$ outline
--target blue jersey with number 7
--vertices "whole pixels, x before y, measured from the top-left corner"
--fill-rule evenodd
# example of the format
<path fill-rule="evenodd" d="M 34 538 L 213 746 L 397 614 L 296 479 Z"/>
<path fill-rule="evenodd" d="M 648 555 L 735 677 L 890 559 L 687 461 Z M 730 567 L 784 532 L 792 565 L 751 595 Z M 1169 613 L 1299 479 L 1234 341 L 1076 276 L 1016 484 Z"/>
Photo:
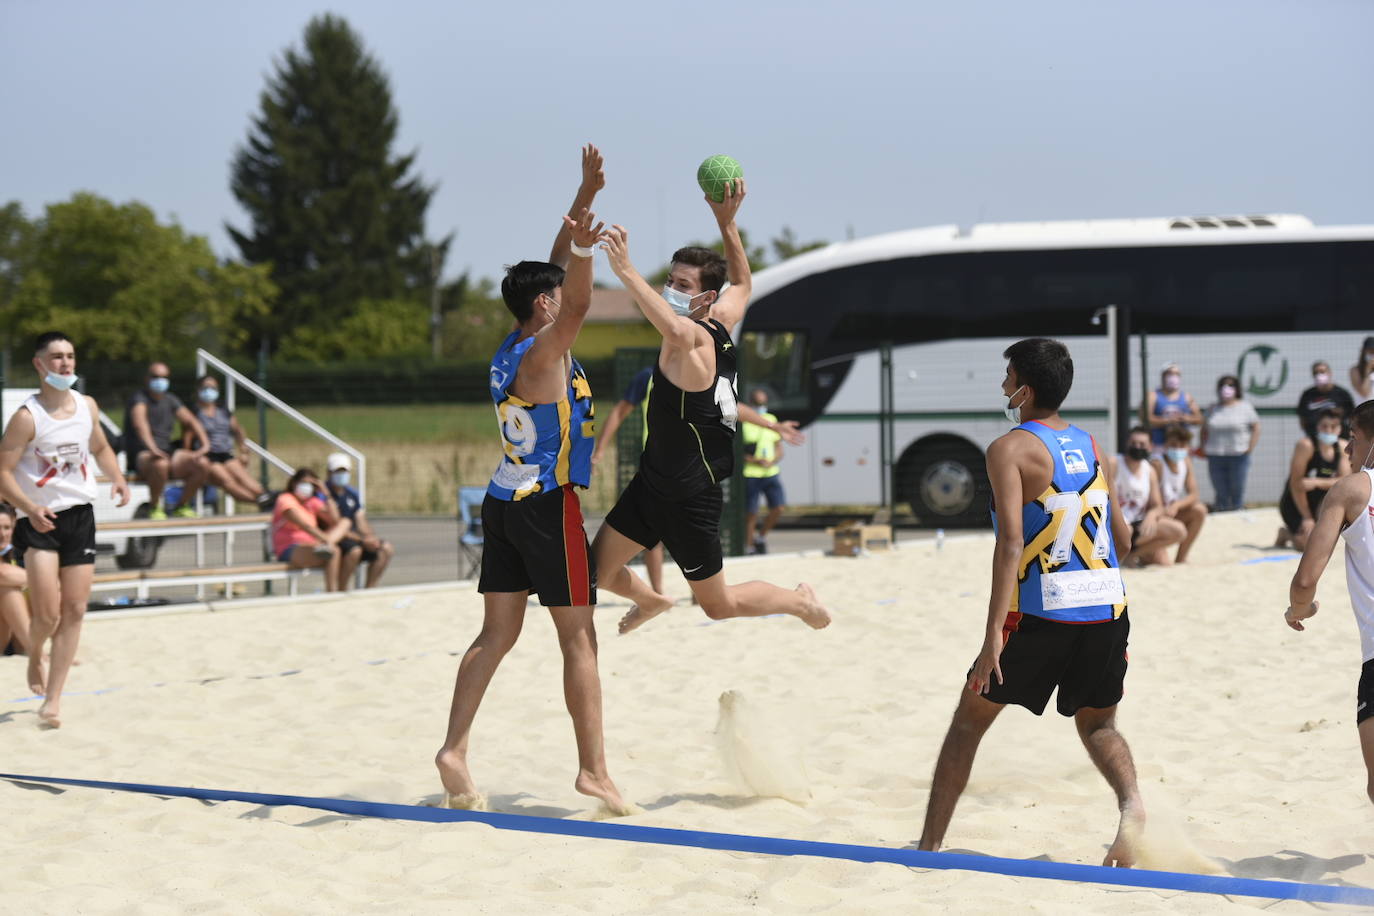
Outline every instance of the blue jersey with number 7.
<path fill-rule="evenodd" d="M 1034 434 L 1050 453 L 1054 471 L 1050 486 L 1022 509 L 1024 546 L 1018 567 L 1018 584 L 1009 610 L 1069 623 L 1093 623 L 1116 619 L 1127 607 L 1111 526 L 1111 508 L 1105 472 L 1093 436 L 1074 426 L 1058 431 L 1039 421 L 1027 421 L 1016 428 Z M 995 529 L 998 515 L 994 505 L 992 515 Z"/>

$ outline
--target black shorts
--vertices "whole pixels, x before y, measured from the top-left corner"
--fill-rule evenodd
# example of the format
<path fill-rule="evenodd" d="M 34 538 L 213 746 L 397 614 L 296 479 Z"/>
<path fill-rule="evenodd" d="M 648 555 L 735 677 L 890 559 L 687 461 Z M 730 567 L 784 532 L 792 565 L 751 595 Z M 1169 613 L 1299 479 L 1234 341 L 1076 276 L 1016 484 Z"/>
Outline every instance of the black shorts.
<path fill-rule="evenodd" d="M 235 456 L 232 452 L 208 452 L 206 456 L 212 463 L 227 463 L 233 461 Z"/>
<path fill-rule="evenodd" d="M 596 602 L 596 572 L 585 533 L 579 497 L 570 484 L 555 490 L 516 501 L 501 500 L 487 494 L 482 506 L 483 549 L 478 590 L 482 593 L 535 592 L 544 607 L 593 606 Z"/>
<path fill-rule="evenodd" d="M 697 581 L 709 578 L 723 570 L 723 556 L 719 531 L 723 502 L 721 489 L 717 484 L 681 500 L 670 500 L 656 494 L 638 472 L 606 517 L 605 523 L 621 534 L 648 549 L 662 542 L 687 579 Z"/>
<path fill-rule="evenodd" d="M 745 477 L 746 493 L 746 513 L 756 514 L 760 498 L 765 499 L 769 509 L 779 508 L 785 506 L 785 498 L 780 476 L 776 475 L 770 477 L 759 478 Z"/>
<path fill-rule="evenodd" d="M 357 538 L 351 537 L 345 537 L 340 542 L 339 546 L 342 553 L 346 554 L 356 547 L 362 548 L 361 558 L 359 562 L 366 563 L 372 563 L 378 558 L 378 551 L 368 549 L 363 546 L 363 541 Z"/>
<path fill-rule="evenodd" d="M 18 562 L 23 566 L 25 551 L 30 550 L 48 550 L 58 552 L 60 567 L 89 564 L 94 564 L 96 559 L 94 514 L 91 504 L 81 504 L 56 513 L 56 528 L 46 532 L 35 531 L 28 517 L 19 520 L 14 530 L 13 541 L 14 552 Z"/>
<path fill-rule="evenodd" d="M 1064 623 L 1026 614 L 1011 613 L 1004 631 L 1004 646 L 999 660 L 1004 683 L 998 684 L 994 673 L 985 698 L 997 703 L 1021 705 L 1037 715 L 1042 714 L 1052 693 L 1058 688 L 1056 708 L 1061 715 L 1072 716 L 1081 708 L 1109 708 L 1119 703 L 1124 693 L 1124 679 L 1128 665 L 1127 646 L 1130 626 L 1127 614 L 1125 610 L 1117 620 L 1083 624 Z"/>
<path fill-rule="evenodd" d="M 1132 544 L 1139 540 L 1140 529 L 1143 523 L 1143 518 L 1129 523 L 1132 536 Z"/>
<path fill-rule="evenodd" d="M 138 460 L 141 455 L 151 450 L 146 448 L 142 448 L 137 451 L 126 453 L 126 472 L 129 474 L 138 474 Z M 175 447 L 166 453 L 169 455 L 169 467 L 171 461 L 175 459 L 176 453 L 185 449 Z"/>
<path fill-rule="evenodd" d="M 1374 659 L 1363 662 L 1357 689 L 1357 703 L 1356 722 L 1357 726 L 1370 717 L 1374 716 Z"/>

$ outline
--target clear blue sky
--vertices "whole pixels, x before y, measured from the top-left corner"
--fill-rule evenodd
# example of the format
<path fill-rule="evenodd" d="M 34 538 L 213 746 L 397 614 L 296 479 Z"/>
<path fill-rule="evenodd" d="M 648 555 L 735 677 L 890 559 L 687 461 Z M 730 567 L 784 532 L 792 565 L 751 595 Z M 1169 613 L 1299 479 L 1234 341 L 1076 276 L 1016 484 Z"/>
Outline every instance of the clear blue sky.
<path fill-rule="evenodd" d="M 714 231 L 693 179 L 696 163 L 713 153 L 740 158 L 751 188 L 739 222 L 759 241 L 790 225 L 803 240 L 863 235 L 935 223 L 1249 212 L 1298 212 L 1325 223 L 1374 223 L 1374 53 L 1374 3 L 1369 0 L 1078 0 L 930 2 L 855 0 L 814 8 L 798 3 L 512 3 L 250 0 L 212 4 L 174 0 L 0 0 L 0 200 L 20 199 L 30 214 L 83 188 L 120 201 L 136 199 L 209 239 L 221 255 L 237 255 L 222 226 L 245 221 L 228 190 L 228 169 L 276 55 L 297 43 L 310 16 L 331 10 L 346 17 L 389 73 L 401 123 L 399 149 L 418 149 L 418 171 L 441 186 L 429 211 L 430 235 L 458 232 L 449 270 L 497 277 L 503 264 L 544 255 L 578 177 L 578 144 L 593 139 L 607 154 L 608 183 L 598 214 L 631 228 L 631 255 L 646 271 L 662 262 L 676 245 Z"/>

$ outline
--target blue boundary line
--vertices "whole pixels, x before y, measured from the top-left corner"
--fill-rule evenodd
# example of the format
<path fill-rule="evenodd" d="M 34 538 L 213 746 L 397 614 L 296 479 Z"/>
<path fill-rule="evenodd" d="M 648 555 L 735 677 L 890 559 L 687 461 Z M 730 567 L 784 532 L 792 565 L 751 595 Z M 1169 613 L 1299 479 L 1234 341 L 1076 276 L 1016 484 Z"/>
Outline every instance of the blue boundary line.
<path fill-rule="evenodd" d="M 270 806 L 298 806 L 347 815 L 434 823 L 477 822 L 499 829 L 578 837 L 771 855 L 803 855 L 868 863 L 888 863 L 917 868 L 975 871 L 1003 875 L 1201 893 L 1374 906 L 1374 888 L 1118 868 L 953 853 L 775 838 L 591 821 L 582 821 L 343 799 L 190 788 L 147 784 L 59 778 L 0 773 L 0 779 L 16 782 L 80 787 L 227 802 L 239 802 Z"/>

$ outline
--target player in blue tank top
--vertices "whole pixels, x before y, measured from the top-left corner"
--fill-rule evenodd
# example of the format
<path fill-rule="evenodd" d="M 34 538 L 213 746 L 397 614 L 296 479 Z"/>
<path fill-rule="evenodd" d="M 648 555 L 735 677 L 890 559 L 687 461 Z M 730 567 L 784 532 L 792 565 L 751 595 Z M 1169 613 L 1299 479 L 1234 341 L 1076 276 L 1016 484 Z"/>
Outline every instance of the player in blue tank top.
<path fill-rule="evenodd" d="M 478 590 L 484 595 L 484 626 L 459 665 L 445 743 L 435 758 L 449 807 L 480 808 L 485 804 L 467 768 L 467 750 L 472 721 L 498 665 L 519 637 L 531 592 L 550 610 L 563 655 L 565 701 L 573 721 L 579 761 L 575 790 L 598 799 L 616 816 L 632 812 L 607 773 L 602 732 L 602 710 L 593 613 L 596 600 L 596 570 L 591 558 L 576 488 L 589 485 L 593 441 L 591 392 L 584 372 L 570 353 L 592 301 L 592 249 L 602 232 L 589 208 L 604 183 L 601 154 L 591 145 L 583 149 L 582 182 L 556 239 L 549 262 L 523 261 L 508 269 L 501 295 L 518 323 L 491 361 L 490 380 L 504 452 L 482 506 L 483 548 Z"/>
<path fill-rule="evenodd" d="M 1121 815 L 1118 832 L 1103 864 L 1130 866 L 1136 857 L 1133 842 L 1145 817 L 1129 748 L 1115 726 L 1115 709 L 1123 694 L 1129 624 L 1116 553 L 1130 551 L 1131 530 L 1115 507 L 1112 483 L 1092 436 L 1061 418 L 1058 411 L 1072 385 L 1073 365 L 1066 347 L 1058 341 L 1032 337 L 1006 349 L 1008 364 L 1002 391 L 1014 429 L 994 441 L 986 453 L 996 532 L 991 595 L 982 650 L 971 668 L 937 762 L 920 843 L 922 850 L 938 850 L 967 779 L 981 738 L 1007 703 L 1021 705 L 1040 715 L 1054 692 L 1059 713 L 1073 718 L 1090 757 L 1116 793 Z"/>

